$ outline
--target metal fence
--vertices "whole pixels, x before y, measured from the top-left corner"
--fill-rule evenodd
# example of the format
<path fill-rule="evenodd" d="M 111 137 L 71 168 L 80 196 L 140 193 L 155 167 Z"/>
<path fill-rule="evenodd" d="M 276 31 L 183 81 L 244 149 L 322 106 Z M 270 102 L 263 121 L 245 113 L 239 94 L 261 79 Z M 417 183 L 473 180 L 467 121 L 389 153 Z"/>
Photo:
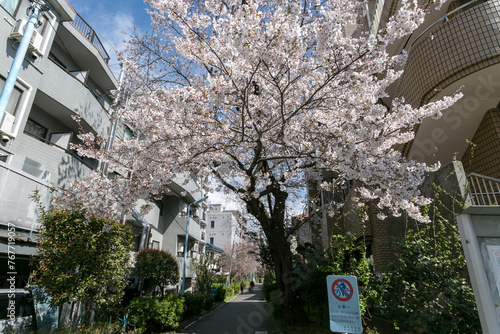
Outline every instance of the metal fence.
<path fill-rule="evenodd" d="M 487 205 L 500 205 L 500 179 L 490 177 L 474 173 L 472 173 L 467 176 L 469 188 L 469 193 L 471 196 L 472 205 L 482 206 Z"/>
<path fill-rule="evenodd" d="M 86 21 L 77 14 L 72 24 L 75 28 L 82 33 L 82 35 L 94 45 L 106 63 L 108 63 L 110 58 L 96 33 L 86 22 Z"/>

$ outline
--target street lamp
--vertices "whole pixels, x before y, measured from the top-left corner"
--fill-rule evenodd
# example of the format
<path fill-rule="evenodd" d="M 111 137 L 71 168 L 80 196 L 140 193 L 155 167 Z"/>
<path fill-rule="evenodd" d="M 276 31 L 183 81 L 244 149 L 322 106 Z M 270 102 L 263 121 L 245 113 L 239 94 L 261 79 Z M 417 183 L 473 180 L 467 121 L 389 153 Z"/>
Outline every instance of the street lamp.
<path fill-rule="evenodd" d="M 192 205 L 196 204 L 207 199 L 209 197 L 207 196 L 204 197 L 188 205 L 187 214 L 186 232 L 185 241 L 184 252 L 183 273 L 182 283 L 181 292 L 182 297 L 184 294 L 185 281 L 186 271 L 187 251 L 189 232 L 189 231 L 190 209 Z"/>

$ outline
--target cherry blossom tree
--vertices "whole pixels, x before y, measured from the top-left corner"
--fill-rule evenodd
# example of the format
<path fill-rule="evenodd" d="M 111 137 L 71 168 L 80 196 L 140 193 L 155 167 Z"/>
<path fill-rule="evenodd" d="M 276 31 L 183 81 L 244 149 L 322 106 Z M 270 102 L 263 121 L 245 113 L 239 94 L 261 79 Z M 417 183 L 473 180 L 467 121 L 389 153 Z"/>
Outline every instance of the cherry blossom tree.
<path fill-rule="evenodd" d="M 152 33 L 137 33 L 130 41 L 123 60 L 127 71 L 128 102 L 115 114 L 136 136 L 115 144 L 111 150 L 104 150 L 106 139 L 90 133 L 79 137 L 89 145 L 78 147 L 79 154 L 99 159 L 124 172 L 110 180 L 96 171 L 86 180 L 73 184 L 74 196 L 99 214 L 120 214 L 139 198 L 149 198 L 163 193 L 174 175 L 186 172 L 213 176 L 224 189 L 237 195 L 265 232 L 275 266 L 277 285 L 286 325 L 303 320 L 303 311 L 292 285 L 292 257 L 288 241 L 287 202 L 303 186 L 305 173 L 313 171 L 331 171 L 337 178 L 321 187 L 333 191 L 346 180 L 358 180 L 358 198 L 363 201 L 376 200 L 380 209 L 398 215 L 403 211 L 419 221 L 427 219 L 420 214 L 419 207 L 429 202 L 417 191 L 425 173 L 438 167 L 405 159 L 396 148 L 414 138 L 413 128 L 428 117 L 436 118 L 459 98 L 460 94 L 415 108 L 405 103 L 403 98 L 395 99 L 390 107 L 379 103 L 389 86 L 399 78 L 407 57 L 405 52 L 391 57 L 386 50 L 388 45 L 411 33 L 424 20 L 425 12 L 415 1 L 403 0 L 398 11 L 377 34 L 367 33 L 359 23 L 365 2 L 352 0 L 148 0 L 152 22 Z"/>
<path fill-rule="evenodd" d="M 260 264 L 257 257 L 258 249 L 256 245 L 248 241 L 246 241 L 232 247 L 226 247 L 224 250 L 224 255 L 221 262 L 221 269 L 225 272 L 229 273 L 230 282 L 232 282 L 234 277 L 251 275 L 259 270 Z"/>

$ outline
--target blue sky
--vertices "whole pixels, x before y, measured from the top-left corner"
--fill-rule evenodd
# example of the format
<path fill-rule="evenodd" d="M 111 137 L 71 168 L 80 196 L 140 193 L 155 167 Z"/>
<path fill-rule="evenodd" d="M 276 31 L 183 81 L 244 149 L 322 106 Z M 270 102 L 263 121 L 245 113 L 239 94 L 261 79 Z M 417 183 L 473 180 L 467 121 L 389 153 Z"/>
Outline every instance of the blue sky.
<path fill-rule="evenodd" d="M 141 0 L 68 0 L 68 2 L 73 8 L 98 34 L 107 51 L 111 54 L 114 48 L 120 50 L 123 46 L 123 41 L 127 37 L 122 33 L 136 25 L 143 30 L 148 30 L 150 22 L 149 16 L 146 12 L 147 5 Z M 113 56 L 109 63 L 111 68 L 115 73 L 119 73 L 119 68 L 118 63 Z"/>
<path fill-rule="evenodd" d="M 150 26 L 150 20 L 149 16 L 146 12 L 147 5 L 141 0 L 68 0 L 68 2 L 73 8 L 98 34 L 107 51 L 111 54 L 113 49 L 122 49 L 123 45 L 123 41 L 127 37 L 122 33 L 135 25 L 142 30 L 149 30 Z M 212 192 L 209 197 L 209 202 L 216 204 L 220 203 L 227 209 L 240 209 L 240 206 L 233 196 L 227 195 L 221 192 Z M 111 56 L 110 67 L 117 77 L 120 70 L 118 63 L 115 57 Z"/>

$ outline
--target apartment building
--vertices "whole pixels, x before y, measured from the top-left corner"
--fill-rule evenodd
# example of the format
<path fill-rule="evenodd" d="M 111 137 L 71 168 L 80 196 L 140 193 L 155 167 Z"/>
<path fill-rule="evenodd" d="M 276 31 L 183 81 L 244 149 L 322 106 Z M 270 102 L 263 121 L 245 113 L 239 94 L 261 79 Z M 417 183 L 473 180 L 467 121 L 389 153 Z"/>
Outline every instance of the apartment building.
<path fill-rule="evenodd" d="M 227 210 L 223 209 L 221 204 L 211 204 L 209 212 L 207 213 L 206 240 L 208 243 L 224 250 L 230 250 L 242 243 L 246 229 L 246 221 L 240 211 L 234 210 Z"/>
<path fill-rule="evenodd" d="M 111 135 L 112 94 L 118 87 L 118 81 L 108 65 L 110 57 L 95 31 L 72 8 L 66 0 L 49 0 L 45 2 L 25 56 L 5 113 L 0 122 L 0 260 L 0 288 L 6 284 L 9 227 L 15 227 L 15 248 L 17 280 L 17 288 L 25 287 L 30 272 L 29 258 L 36 250 L 37 232 L 39 228 L 37 207 L 30 197 L 36 189 L 40 192 L 42 204 L 49 205 L 49 187 L 62 187 L 69 182 L 83 178 L 86 174 L 100 166 L 98 161 L 81 157 L 70 147 L 70 143 L 78 143 L 79 124 L 73 119 L 77 116 L 84 131 Z M 188 288 L 195 275 L 192 263 L 205 248 L 201 230 L 204 225 L 204 203 L 200 203 L 190 209 L 189 233 L 186 233 L 187 218 L 187 206 L 202 198 L 202 183 L 194 176 L 186 174 L 177 176 L 167 187 L 162 200 L 156 201 L 152 211 L 145 217 L 134 216 L 127 219 L 136 226 L 136 250 L 143 246 L 167 250 L 177 257 L 182 272 L 184 249 L 184 239 L 188 236 L 186 283 Z M 26 12 L 32 3 L 28 0 L 0 0 L 0 60 L 0 89 L 3 88 L 29 17 Z M 119 140 L 131 135 L 125 126 L 120 126 L 116 136 Z M 115 172 L 113 166 L 109 166 L 109 172 Z M 141 237 L 145 244 L 140 246 Z"/>
<path fill-rule="evenodd" d="M 110 58 L 94 30 L 63 0 L 51 0 L 44 3 L 36 26 L 32 36 L 5 113 L 0 121 L 0 250 L 0 257 L 5 259 L 7 255 L 8 227 L 15 228 L 16 271 L 21 278 L 16 281 L 19 289 L 26 284 L 29 273 L 28 258 L 35 250 L 38 226 L 37 209 L 30 197 L 35 189 L 40 191 L 43 203 L 48 204 L 48 189 L 52 186 L 61 187 L 67 183 L 81 178 L 98 166 L 98 162 L 78 156 L 70 147 L 70 143 L 78 143 L 79 126 L 73 117 L 79 117 L 84 130 L 108 134 L 110 127 L 109 117 L 112 100 L 110 93 L 117 89 L 118 83 L 108 65 Z M 2 0 L 0 4 L 0 89 L 4 85 L 26 27 L 31 2 L 27 0 Z M 2 275 L 7 272 L 6 261 L 0 261 Z"/>
<path fill-rule="evenodd" d="M 500 181 L 500 33 L 500 0 L 453 0 L 445 3 L 439 10 L 435 10 L 431 2 L 424 1 L 420 4 L 431 9 L 424 22 L 413 34 L 397 42 L 388 49 L 389 54 L 409 53 L 404 73 L 400 79 L 388 89 L 388 96 L 379 101 L 389 107 L 393 98 L 402 97 L 415 108 L 459 91 L 463 93 L 463 98 L 443 113 L 440 119 L 427 119 L 417 127 L 415 139 L 401 148 L 406 157 L 431 164 L 440 161 L 442 169 L 429 177 L 422 187 L 424 194 L 430 197 L 434 196 L 432 183 L 438 183 L 464 201 L 474 194 L 494 193 Z M 383 264 L 391 255 L 387 240 L 392 235 L 402 236 L 407 225 L 399 219 L 389 218 L 383 221 L 377 219 L 377 208 L 372 204 L 369 209 L 369 219 L 360 224 L 360 219 L 355 216 L 356 207 L 349 200 L 356 180 L 346 180 L 342 189 L 335 193 L 318 192 L 318 176 L 311 175 L 308 185 L 309 198 L 314 199 L 313 206 L 322 207 L 333 201 L 345 203 L 344 216 L 331 218 L 326 214 L 310 217 L 311 223 L 304 227 L 320 249 L 328 247 L 328 236 L 341 230 L 353 233 L 367 243 L 375 261 L 375 269 L 383 270 Z M 401 2 L 397 0 L 372 0 L 367 3 L 365 14 L 361 21 L 372 34 L 383 28 L 389 17 L 395 13 Z M 322 180 L 336 177 L 322 173 Z M 496 204 L 485 202 L 486 205 Z"/>

